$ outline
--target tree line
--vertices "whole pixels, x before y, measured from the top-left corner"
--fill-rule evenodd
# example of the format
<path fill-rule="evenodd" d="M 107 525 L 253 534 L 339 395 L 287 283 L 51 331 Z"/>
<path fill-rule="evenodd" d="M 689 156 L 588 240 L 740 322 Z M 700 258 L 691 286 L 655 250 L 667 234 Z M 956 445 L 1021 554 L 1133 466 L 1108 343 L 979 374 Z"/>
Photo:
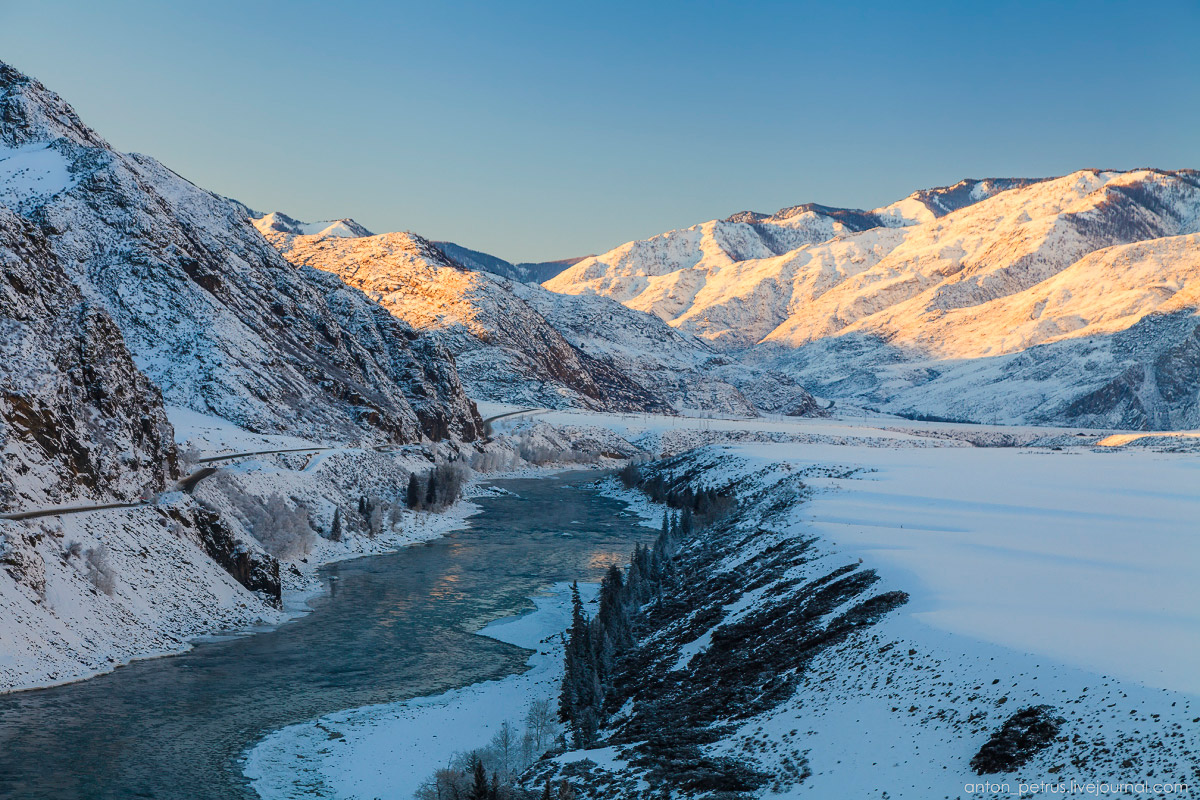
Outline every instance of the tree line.
<path fill-rule="evenodd" d="M 538 796 L 552 800 L 572 800 L 575 795 L 569 784 L 561 781 L 557 784 L 545 783 L 540 794 L 532 793 L 518 786 L 518 777 L 546 751 L 564 745 L 552 700 L 539 698 L 529 704 L 524 720 L 524 729 L 509 721 L 503 721 L 488 746 L 455 756 L 446 767 L 436 770 L 417 790 L 414 800 L 535 800 Z"/>
<path fill-rule="evenodd" d="M 424 476 L 418 476 L 416 472 L 410 474 L 405 497 L 405 505 L 412 510 L 441 511 L 454 503 L 461 495 L 462 488 L 468 479 L 468 470 L 463 464 L 456 462 L 443 462 L 438 464 Z"/>
<path fill-rule="evenodd" d="M 675 556 L 683 542 L 697 529 L 730 512 L 737 503 L 731 491 L 670 485 L 659 472 L 646 478 L 638 466 L 630 464 L 621 472 L 621 481 L 628 487 L 641 489 L 653 500 L 667 504 L 659 534 L 652 546 L 637 545 L 624 573 L 616 564 L 610 566 L 601 583 L 596 617 L 587 617 L 576 584 L 572 585 L 572 622 L 564 641 L 564 674 L 560 695 L 559 718 L 568 727 L 575 748 L 586 748 L 594 744 L 603 721 L 605 702 L 614 689 L 613 678 L 619 659 L 636 645 L 635 631 L 644 607 L 661 596 L 675 575 Z"/>
<path fill-rule="evenodd" d="M 619 478 L 623 486 L 628 489 L 637 489 L 644 493 L 652 502 L 664 504 L 669 508 L 680 510 L 683 517 L 687 518 L 690 532 L 693 525 L 703 526 L 731 512 L 737 503 L 733 493 L 727 489 L 717 489 L 713 487 L 693 488 L 690 484 L 670 481 L 659 471 L 647 476 L 641 466 L 631 462 L 620 471 Z"/>

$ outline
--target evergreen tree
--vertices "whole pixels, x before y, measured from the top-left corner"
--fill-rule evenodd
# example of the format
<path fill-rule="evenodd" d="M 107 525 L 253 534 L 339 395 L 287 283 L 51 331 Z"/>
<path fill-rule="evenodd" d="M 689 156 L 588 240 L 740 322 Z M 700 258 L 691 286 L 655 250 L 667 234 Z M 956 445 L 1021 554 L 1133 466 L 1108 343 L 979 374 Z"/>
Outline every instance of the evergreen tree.
<path fill-rule="evenodd" d="M 670 535 L 670 524 L 669 511 L 664 508 L 661 531 L 661 535 L 665 537 Z"/>
<path fill-rule="evenodd" d="M 425 507 L 433 511 L 437 506 L 437 482 L 435 473 L 432 470 L 429 475 L 426 490 L 425 503 Z"/>
<path fill-rule="evenodd" d="M 420 482 L 415 472 L 412 472 L 409 477 L 406 496 L 406 504 L 409 509 L 417 509 L 420 503 Z"/>
<path fill-rule="evenodd" d="M 475 756 L 472 769 L 473 775 L 473 784 L 468 796 L 468 800 L 489 800 L 490 789 L 485 768 L 481 759 L 477 756 Z"/>
<path fill-rule="evenodd" d="M 543 791 L 541 796 L 541 800 L 552 800 L 551 787 L 551 780 L 549 776 L 547 776 L 544 784 Z"/>
<path fill-rule="evenodd" d="M 335 511 L 333 517 L 330 530 L 330 540 L 337 542 L 342 541 L 343 535 L 343 529 L 340 511 L 340 507 L 335 507 Z"/>

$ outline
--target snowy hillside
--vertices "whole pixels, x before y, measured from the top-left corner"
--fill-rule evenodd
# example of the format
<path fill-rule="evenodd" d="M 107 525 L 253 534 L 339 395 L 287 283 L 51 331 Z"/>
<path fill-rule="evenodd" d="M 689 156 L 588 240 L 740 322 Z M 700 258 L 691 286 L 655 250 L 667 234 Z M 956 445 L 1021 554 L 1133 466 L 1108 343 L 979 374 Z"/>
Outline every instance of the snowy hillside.
<path fill-rule="evenodd" d="M 28 222 L 0 206 L 0 508 L 0 512 L 84 500 L 134 500 L 145 490 L 160 491 L 177 471 L 172 433 L 157 390 L 136 368 L 116 326 L 103 309 L 86 302 L 61 269 L 38 231 Z"/>
<path fill-rule="evenodd" d="M 1191 510 L 1189 463 L 1137 454 L 1056 453 L 963 447 L 909 449 L 899 446 L 814 446 L 800 455 L 786 445 L 747 445 L 701 449 L 658 466 L 668 486 L 729 487 L 740 499 L 736 517 L 708 528 L 678 554 L 670 591 L 647 610 L 638 647 L 621 662 L 599 740 L 542 762 L 525 779 L 532 789 L 554 774 L 595 798 L 650 797 L 664 783 L 685 798 L 723 790 L 727 796 L 931 798 L 985 796 L 969 787 L 985 782 L 1014 787 L 1107 782 L 1194 784 L 1197 739 L 1195 657 L 1195 583 L 1179 561 L 1196 548 L 1185 533 Z M 1139 520 L 1145 535 L 1131 544 L 1121 513 L 1129 493 L 1152 490 L 1163 502 Z M 1111 574 L 1131 571 L 1154 576 L 1155 596 L 1111 592 Z M 1113 648 L 1113 640 L 1146 642 L 1142 649 Z M 1009 487 L 1008 501 L 994 503 L 997 482 Z M 1163 607 L 1190 609 L 1178 618 L 1164 619 Z"/>
<path fill-rule="evenodd" d="M 1125 173 L 1087 170 L 1056 179 L 976 181 L 924 192 L 870 213 L 803 205 L 768 216 L 748 212 L 621 247 L 572 267 L 545 284 L 556 292 L 608 295 L 756 362 L 783 368 L 815 391 L 902 413 L 1008 422 L 1035 421 L 1117 426 L 1164 427 L 1200 424 L 1197 394 L 1180 362 L 1190 359 L 1194 281 L 1200 225 L 1200 178 L 1195 171 L 1139 170 Z"/>
<path fill-rule="evenodd" d="M 796 381 L 780 373 L 742 367 L 694 337 L 672 329 L 653 316 L 631 310 L 606 298 L 562 296 L 533 285 L 510 281 L 486 271 L 468 271 L 427 240 L 409 232 L 357 238 L 293 235 L 266 224 L 275 214 L 254 222 L 291 262 L 330 272 L 370 295 L 400 319 L 439 338 L 454 355 L 461 376 L 472 396 L 484 400 L 554 407 L 574 406 L 599 410 L 663 410 L 672 406 L 753 415 L 756 407 L 795 413 L 812 413 L 817 403 Z"/>
<path fill-rule="evenodd" d="M 645 386 L 653 386 L 679 408 L 754 416 L 758 410 L 801 416 L 820 413 L 817 401 L 800 383 L 781 370 L 749 366 L 714 349 L 704 340 L 670 327 L 652 314 L 633 311 L 608 298 L 592 295 L 559 295 L 536 286 L 516 284 L 509 288 L 546 318 L 571 343 L 589 355 L 617 366 Z"/>
<path fill-rule="evenodd" d="M 291 266 L 247 223 L 245 207 L 200 189 L 147 156 L 117 154 L 53 92 L 0 63 L 0 691 L 79 679 L 137 658 L 187 649 L 190 636 L 280 620 L 283 590 L 304 587 L 321 561 L 412 540 L 423 528 L 411 513 L 393 513 L 387 531 L 353 511 L 365 491 L 392 500 L 406 488 L 411 472 L 426 471 L 437 447 L 449 454 L 481 434 L 481 419 L 465 396 L 449 353 L 331 275 Z M 291 446 L 320 447 L 297 436 L 367 445 L 419 443 L 426 449 L 399 455 L 352 447 L 310 464 L 268 463 L 262 471 L 197 460 L 196 447 L 236 452 L 238 442 L 268 442 L 285 430 Z M 179 420 L 207 419 L 203 440 L 174 429 L 166 405 Z M 327 235 L 356 235 L 363 231 L 344 221 L 318 226 Z M 331 528 L 329 515 L 343 506 L 346 520 Z"/>
<path fill-rule="evenodd" d="M 35 225 L 48 250 L 86 300 L 109 313 L 135 362 L 172 404 L 214 414 L 259 430 L 290 430 L 337 438 L 367 436 L 401 441 L 449 436 L 475 437 L 478 419 L 461 391 L 453 366 L 435 343 L 417 336 L 358 292 L 320 273 L 294 270 L 247 224 L 242 207 L 201 189 L 147 156 L 117 154 L 54 93 L 8 66 L 0 64 L 0 201 Z"/>
<path fill-rule="evenodd" d="M 460 374 L 473 397 L 555 407 L 574 404 L 589 408 L 619 410 L 666 410 L 667 402 L 606 363 L 595 360 L 571 345 L 538 314 L 489 273 L 471 272 L 452 262 L 428 241 L 408 232 L 347 239 L 335 236 L 302 236 L 269 230 L 264 234 L 294 265 L 322 270 L 367 293 L 397 318 L 435 338 L 453 354 Z"/>

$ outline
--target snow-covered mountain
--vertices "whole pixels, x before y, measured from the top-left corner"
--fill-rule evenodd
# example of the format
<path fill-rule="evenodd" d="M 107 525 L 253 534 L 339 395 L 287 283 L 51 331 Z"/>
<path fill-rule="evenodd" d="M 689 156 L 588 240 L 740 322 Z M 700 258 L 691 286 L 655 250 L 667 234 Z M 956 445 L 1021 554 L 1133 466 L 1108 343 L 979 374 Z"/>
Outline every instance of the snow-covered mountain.
<path fill-rule="evenodd" d="M 593 359 L 572 346 L 540 316 L 504 287 L 500 279 L 488 273 L 468 271 L 450 260 L 430 242 L 412 233 L 393 233 L 355 238 L 297 235 L 275 230 L 256 219 L 260 231 L 295 265 L 324 271 L 369 294 L 398 319 L 433 336 L 452 353 L 469 391 L 477 398 L 557 407 L 576 403 L 587 408 L 619 410 L 666 410 L 666 401 L 607 364 Z"/>
<path fill-rule="evenodd" d="M 903 413 L 1004 422 L 1052 422 L 1104 426 L 1162 427 L 1200 424 L 1193 346 L 1194 280 L 1200 222 L 1200 176 L 1194 171 L 1137 170 L 1129 172 L 1086 170 L 1056 179 L 964 181 L 952 187 L 916 193 L 897 203 L 865 213 L 803 205 L 768 216 L 748 212 L 623 246 L 578 264 L 545 283 L 548 289 L 572 294 L 597 293 L 649 312 L 722 348 L 785 369 L 816 391 Z"/>
<path fill-rule="evenodd" d="M 86 301 L 110 315 L 137 365 L 161 391 L 167 403 L 217 415 L 256 430 L 300 432 L 325 437 L 413 441 L 423 436 L 472 439 L 477 433 L 479 418 L 462 392 L 451 360 L 432 339 L 421 337 L 353 289 L 318 271 L 293 269 L 246 221 L 245 208 L 196 186 L 147 156 L 119 154 L 79 120 L 70 106 L 38 82 L 0 64 L 0 203 L 31 223 L 46 248 Z M 342 222 L 325 228 L 348 234 Z"/>
<path fill-rule="evenodd" d="M 571 266 L 580 262 L 587 257 L 578 257 L 545 262 L 529 262 L 513 263 L 487 253 L 467 248 L 451 242 L 437 241 L 432 243 L 453 261 L 471 270 L 490 272 L 516 281 L 525 282 L 540 283 L 552 278 Z"/>
<path fill-rule="evenodd" d="M 149 157 L 114 152 L 58 95 L 7 65 L 0 64 L 0 691 L 87 677 L 138 657 L 184 649 L 191 636 L 278 620 L 282 585 L 306 581 L 300 569 L 363 550 L 368 528 L 342 524 L 335 541 L 313 535 L 312 524 L 328 534 L 333 508 L 352 509 L 364 492 L 396 497 L 415 468 L 428 469 L 425 450 L 408 460 L 367 448 L 345 450 L 337 469 L 305 472 L 278 462 L 265 467 L 274 483 L 241 488 L 210 482 L 197 500 L 195 483 L 212 475 L 194 463 L 192 449 L 177 450 L 172 419 L 199 419 L 222 434 L 221 451 L 315 444 L 294 435 L 346 444 L 413 443 L 450 452 L 481 434 L 481 419 L 462 389 L 451 356 L 434 338 L 423 336 L 332 275 L 292 267 L 248 223 L 245 207 L 200 189 Z M 280 548 L 260 521 L 283 518 L 303 546 Z M 341 222 L 318 226 L 327 236 L 364 233 Z M 281 578 L 278 558 L 294 562 Z M 408 530 L 385 534 L 395 544 Z"/>
<path fill-rule="evenodd" d="M 298 235 L 338 236 L 349 238 L 374 235 L 370 231 L 354 220 L 346 218 L 335 220 L 307 223 L 301 222 L 281 213 L 275 212 L 254 221 L 259 231 L 272 230 Z"/>
<path fill-rule="evenodd" d="M 399 318 L 438 337 L 453 354 L 467 390 L 478 399 L 556 407 L 572 406 L 598 410 L 664 410 L 675 407 L 754 415 L 757 407 L 794 414 L 815 413 L 817 402 L 794 379 L 773 370 L 744 367 L 693 336 L 671 328 L 656 317 L 627 308 L 607 298 L 565 296 L 485 270 L 470 270 L 449 257 L 443 248 L 412 233 L 393 233 L 349 239 L 332 235 L 293 235 L 269 224 L 276 214 L 254 220 L 254 225 L 294 263 L 330 272 L 372 296 Z"/>

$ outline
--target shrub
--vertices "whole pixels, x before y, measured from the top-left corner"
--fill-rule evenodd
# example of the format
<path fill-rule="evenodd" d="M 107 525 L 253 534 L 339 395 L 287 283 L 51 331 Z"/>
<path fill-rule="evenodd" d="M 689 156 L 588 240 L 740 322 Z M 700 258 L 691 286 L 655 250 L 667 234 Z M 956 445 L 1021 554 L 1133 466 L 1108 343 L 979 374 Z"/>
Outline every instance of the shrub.
<path fill-rule="evenodd" d="M 310 552 L 316 537 L 308 519 L 307 513 L 300 507 L 293 508 L 278 494 L 272 494 L 262 503 L 247 495 L 242 495 L 241 510 L 253 535 L 271 555 L 282 560 L 290 560 L 302 557 Z"/>
<path fill-rule="evenodd" d="M 110 553 L 107 546 L 102 545 L 98 548 L 90 548 L 84 553 L 86 573 L 89 580 L 98 591 L 111 596 L 116 589 L 116 572 L 109 562 Z"/>

